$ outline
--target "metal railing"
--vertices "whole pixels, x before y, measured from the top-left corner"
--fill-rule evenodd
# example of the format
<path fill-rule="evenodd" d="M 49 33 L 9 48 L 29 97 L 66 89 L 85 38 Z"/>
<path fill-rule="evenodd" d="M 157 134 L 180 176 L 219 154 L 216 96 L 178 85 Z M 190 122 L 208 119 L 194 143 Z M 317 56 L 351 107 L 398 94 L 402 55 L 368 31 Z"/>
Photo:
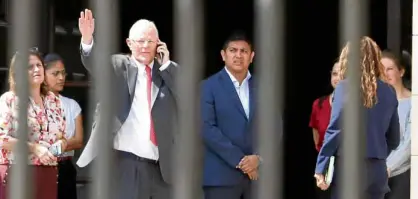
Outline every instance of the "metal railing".
<path fill-rule="evenodd" d="M 342 170 L 341 178 L 338 180 L 342 188 L 340 193 L 343 199 L 351 199 L 355 198 L 361 199 L 365 198 L 363 189 L 366 184 L 364 175 L 365 173 L 365 148 L 364 113 L 361 112 L 362 101 L 361 94 L 360 78 L 361 72 L 358 63 L 360 63 L 360 40 L 362 36 L 367 35 L 366 27 L 368 19 L 367 8 L 368 2 L 363 0 L 342 0 L 340 3 L 340 20 L 341 24 L 340 41 L 342 47 L 348 40 L 350 43 L 350 52 L 348 56 L 348 77 L 350 83 L 348 87 L 348 100 L 345 104 L 343 118 L 343 125 L 344 133 L 342 133 L 342 144 L 343 150 L 341 171 Z"/>
<path fill-rule="evenodd" d="M 201 181 L 203 161 L 201 157 L 202 151 L 201 144 L 198 132 L 200 128 L 199 99 L 199 82 L 203 74 L 204 57 L 203 40 L 204 36 L 203 25 L 203 0 L 178 0 L 174 2 L 175 47 L 182 70 L 176 80 L 176 84 L 179 98 L 178 106 L 179 120 L 179 139 L 176 145 L 176 150 L 173 165 L 176 171 L 174 174 L 174 199 L 198 199 L 202 197 L 202 193 L 199 187 Z"/>
<path fill-rule="evenodd" d="M 256 38 L 256 66 L 263 66 L 255 69 L 259 73 L 258 84 L 259 88 L 268 88 L 273 86 L 273 89 L 257 89 L 257 105 L 258 109 L 256 122 L 257 124 L 258 144 L 260 155 L 264 159 L 263 164 L 260 168 L 260 177 L 256 192 L 257 198 L 270 199 L 279 199 L 284 198 L 282 191 L 283 187 L 282 178 L 282 169 L 284 166 L 282 159 L 282 155 L 284 147 L 283 134 L 282 106 L 284 101 L 284 65 L 285 61 L 284 50 L 285 44 L 284 40 L 285 0 L 255 0 L 256 18 L 255 24 Z"/>
<path fill-rule="evenodd" d="M 418 112 L 417 105 L 412 103 L 411 118 L 411 173 L 410 171 L 411 179 L 411 192 L 410 199 L 418 198 L 418 191 L 414 191 L 414 187 L 418 187 L 418 177 L 417 173 L 418 161 L 415 160 L 418 156 L 418 136 L 415 132 L 418 130 L 416 121 L 418 120 L 417 115 Z M 418 70 L 413 67 L 418 64 L 418 0 L 413 0 L 412 16 L 412 68 L 412 102 L 415 102 L 414 98 L 417 98 L 417 93 L 418 87 L 416 79 L 418 79 Z M 414 82 L 415 79 L 415 83 Z"/>
<path fill-rule="evenodd" d="M 90 5 L 94 8 L 95 14 L 95 42 L 96 48 L 98 50 L 93 58 L 93 66 L 94 80 L 93 85 L 95 85 L 94 99 L 99 99 L 100 103 L 99 120 L 96 127 L 101 134 L 96 141 L 95 146 L 98 146 L 98 155 L 93 167 L 93 189 L 91 190 L 90 197 L 99 199 L 111 199 L 115 191 L 112 191 L 115 184 L 112 183 L 114 178 L 113 162 L 113 155 L 112 150 L 113 144 L 111 128 L 112 128 L 114 117 L 114 105 L 116 101 L 116 96 L 111 92 L 114 85 L 111 80 L 112 67 L 110 61 L 112 53 L 117 49 L 117 33 L 118 29 L 117 20 L 115 16 L 119 16 L 119 8 L 118 1 L 108 0 L 92 0 Z"/>
<path fill-rule="evenodd" d="M 16 48 L 24 60 L 16 62 L 15 72 L 16 74 L 16 93 L 19 98 L 19 108 L 18 115 L 27 115 L 27 110 L 29 99 L 29 90 L 27 66 L 29 54 L 28 50 L 35 41 L 37 37 L 38 31 L 32 31 L 37 28 L 36 23 L 37 17 L 32 17 L 37 15 L 37 1 L 16 0 L 12 2 L 12 20 L 11 33 L 13 50 L 11 52 L 16 52 Z M 28 146 L 26 142 L 17 142 L 14 151 L 16 164 L 11 172 L 11 185 L 9 197 L 17 199 L 28 199 L 31 195 L 32 185 L 31 181 L 26 179 L 31 175 L 28 165 Z M 27 140 L 27 131 L 28 129 L 26 117 L 19 117 L 18 121 L 19 125 L 17 132 L 19 140 Z"/>
<path fill-rule="evenodd" d="M 283 146 L 283 126 L 276 123 L 282 121 L 282 108 L 284 96 L 284 57 L 285 10 L 284 0 L 255 0 L 256 22 L 257 65 L 262 67 L 256 69 L 259 73 L 259 88 L 274 88 L 266 90 L 259 89 L 258 105 L 259 109 L 258 130 L 259 151 L 264 160 L 260 171 L 261 175 L 256 198 L 269 199 L 283 198 L 282 170 L 284 165 L 282 160 Z M 201 188 L 199 184 L 201 169 L 201 153 L 198 135 L 199 128 L 198 95 L 199 81 L 202 76 L 203 57 L 204 53 L 203 44 L 203 20 L 202 11 L 203 1 L 194 0 L 175 0 L 175 30 L 176 40 L 175 45 L 180 64 L 183 68 L 177 83 L 180 92 L 179 117 L 180 139 L 176 154 L 174 165 L 177 170 L 175 174 L 174 195 L 176 199 L 194 199 L 200 197 Z M 113 110 L 111 108 L 113 98 L 109 88 L 112 86 L 109 80 L 111 67 L 102 67 L 107 64 L 111 53 L 115 50 L 118 26 L 115 18 L 118 6 L 117 1 L 109 0 L 94 0 L 92 6 L 96 19 L 95 44 L 99 50 L 95 57 L 94 63 L 96 76 L 101 78 L 94 78 L 97 90 L 94 96 L 101 99 L 101 121 L 98 125 L 100 132 L 110 136 L 101 136 L 98 145 L 103 153 L 98 157 L 94 169 L 94 187 L 90 198 L 105 199 L 111 198 L 112 190 L 111 179 L 112 161 L 110 128 Z M 363 170 L 361 159 L 361 155 L 364 151 L 362 134 L 364 125 L 361 119 L 359 89 L 359 67 L 349 66 L 349 78 L 356 81 L 350 81 L 348 110 L 344 116 L 345 120 L 344 126 L 347 132 L 344 136 L 343 183 L 342 195 L 344 199 L 361 198 L 361 193 Z M 353 55 L 350 59 L 349 64 L 359 63 L 359 37 L 366 34 L 367 1 L 361 0 L 341 0 L 341 44 L 348 40 L 352 42 Z M 36 17 L 35 0 L 13 0 L 12 19 L 13 35 L 12 33 L 13 49 L 18 49 L 23 52 L 30 47 L 36 28 L 28 23 Z M 29 171 L 24 164 L 17 164 L 12 173 L 11 198 L 16 199 L 29 199 L 31 186 L 27 178 Z M 17 81 L 22 83 L 17 85 L 17 93 L 20 99 L 28 99 L 27 73 L 25 63 L 16 68 Z M 16 148 L 16 162 L 23 163 L 27 161 L 27 145 L 23 142 L 19 142 Z M 19 117 L 19 140 L 26 140 L 27 124 L 26 117 Z M 27 109 L 21 107 L 19 115 L 27 115 Z M 21 100 L 19 106 L 23 107 L 27 106 L 27 101 Z M 355 143 L 362 147 L 352 147 L 352 143 Z"/>

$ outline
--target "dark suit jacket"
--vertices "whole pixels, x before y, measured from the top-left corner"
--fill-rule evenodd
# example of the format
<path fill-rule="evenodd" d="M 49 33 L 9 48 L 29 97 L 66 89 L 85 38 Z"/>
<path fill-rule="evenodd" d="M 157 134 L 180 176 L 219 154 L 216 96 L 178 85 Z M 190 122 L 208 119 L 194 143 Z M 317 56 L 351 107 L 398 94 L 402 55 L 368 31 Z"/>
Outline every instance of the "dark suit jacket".
<path fill-rule="evenodd" d="M 385 160 L 387 157 L 390 151 L 396 149 L 399 144 L 400 138 L 400 128 L 397 109 L 398 103 L 395 90 L 389 85 L 378 79 L 377 84 L 377 96 L 378 102 L 376 105 L 369 109 L 364 108 L 366 124 L 366 158 Z M 327 168 L 330 156 L 340 156 L 340 142 L 343 109 L 345 98 L 346 87 L 348 83 L 347 80 L 342 80 L 337 86 L 335 90 L 332 106 L 331 117 L 329 125 L 325 135 L 324 143 L 318 156 L 315 173 L 323 174 Z"/>
<path fill-rule="evenodd" d="M 232 81 L 228 75 L 225 68 L 203 82 L 202 87 L 201 106 L 202 122 L 202 135 L 205 147 L 204 154 L 204 173 L 203 186 L 225 186 L 238 184 L 246 177 L 241 170 L 236 168 L 242 158 L 246 155 L 250 155 L 254 154 L 253 147 L 253 135 L 252 135 L 255 99 L 253 78 L 249 79 L 250 95 L 250 115 L 248 120 Z"/>
<path fill-rule="evenodd" d="M 177 100 L 175 87 L 175 79 L 178 68 L 177 64 L 171 62 L 169 67 L 162 71 L 159 70 L 160 66 L 155 59 L 152 74 L 152 80 L 159 90 L 151 112 L 157 139 L 159 154 L 159 160 L 162 176 L 167 183 L 171 183 L 171 160 L 175 139 L 177 132 Z M 116 54 L 111 57 L 111 65 L 113 68 L 112 78 L 111 80 L 115 87 L 113 87 L 112 91 L 117 98 L 117 103 L 114 105 L 117 107 L 115 121 L 116 119 L 113 135 L 115 135 L 127 118 L 130 111 L 134 95 L 138 71 L 134 61 L 129 55 Z M 95 52 L 94 46 L 92 50 L 87 56 L 81 51 L 82 62 L 87 70 L 92 73 L 93 67 L 91 63 Z M 97 78 L 101 77 L 93 77 Z"/>

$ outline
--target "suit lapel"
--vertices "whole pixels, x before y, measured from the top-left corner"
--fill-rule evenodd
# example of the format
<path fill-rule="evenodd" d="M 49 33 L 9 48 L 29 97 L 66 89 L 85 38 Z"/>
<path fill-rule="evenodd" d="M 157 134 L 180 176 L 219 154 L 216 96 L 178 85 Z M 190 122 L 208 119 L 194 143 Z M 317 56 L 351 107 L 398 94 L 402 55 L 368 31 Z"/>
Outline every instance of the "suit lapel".
<path fill-rule="evenodd" d="M 133 57 L 129 57 L 129 61 L 130 61 L 128 66 L 127 67 L 127 78 L 130 98 L 130 102 L 132 103 L 134 95 L 135 95 L 135 91 L 137 78 L 138 72 L 138 67 L 135 62 L 132 58 Z"/>
<path fill-rule="evenodd" d="M 127 80 L 130 98 L 131 103 L 135 94 L 136 84 L 138 73 L 138 67 L 135 62 L 132 58 L 133 57 L 129 57 L 130 62 L 128 66 L 127 67 Z M 154 64 L 152 69 L 153 93 L 152 98 L 152 102 L 155 102 L 159 92 L 159 88 L 161 87 L 162 82 L 162 78 L 160 74 L 159 68 L 161 67 L 159 63 L 155 60 L 154 59 Z"/>
<path fill-rule="evenodd" d="M 255 81 L 253 77 L 252 76 L 249 80 L 249 102 L 250 108 L 249 119 L 251 120 L 254 116 L 255 112 L 256 98 L 257 98 L 256 94 L 255 85 Z"/>
<path fill-rule="evenodd" d="M 225 69 L 224 68 L 221 72 L 221 84 L 228 94 L 229 97 L 232 101 L 235 106 L 247 120 L 247 117 L 241 102 L 239 98 L 238 94 L 232 81 Z"/>

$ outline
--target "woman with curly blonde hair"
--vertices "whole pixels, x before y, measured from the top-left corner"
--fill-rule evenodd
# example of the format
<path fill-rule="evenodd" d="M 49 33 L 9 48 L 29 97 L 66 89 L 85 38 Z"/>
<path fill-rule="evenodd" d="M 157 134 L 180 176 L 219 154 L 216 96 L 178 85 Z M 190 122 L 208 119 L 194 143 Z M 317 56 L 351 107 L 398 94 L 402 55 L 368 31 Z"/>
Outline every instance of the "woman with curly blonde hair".
<path fill-rule="evenodd" d="M 366 122 L 365 127 L 366 146 L 365 163 L 366 184 L 364 195 L 369 199 L 384 199 L 385 194 L 389 191 L 388 182 L 388 176 L 386 164 L 386 159 L 389 153 L 397 147 L 399 143 L 399 122 L 397 109 L 398 103 L 395 91 L 389 84 L 385 83 L 385 78 L 384 68 L 381 63 L 381 51 L 377 44 L 369 37 L 363 37 L 360 42 L 360 62 L 358 65 L 361 71 L 361 77 L 360 81 L 363 110 L 365 114 L 364 117 Z M 340 150 L 341 141 L 340 137 L 343 132 L 342 125 L 342 114 L 344 105 L 347 99 L 345 95 L 349 82 L 346 78 L 348 63 L 348 57 L 351 56 L 350 46 L 348 43 L 341 53 L 339 61 L 340 65 L 340 76 L 342 79 L 335 89 L 333 102 L 330 123 L 326 131 L 325 140 L 318 156 L 315 172 L 315 177 L 317 181 L 317 186 L 323 190 L 327 190 L 329 186 L 334 186 L 331 190 L 331 198 L 335 199 L 339 198 L 338 188 L 340 188 L 337 179 L 340 172 L 340 164 L 339 160 L 342 154 Z M 331 184 L 327 184 L 324 178 L 331 156 L 335 156 L 335 174 Z"/>

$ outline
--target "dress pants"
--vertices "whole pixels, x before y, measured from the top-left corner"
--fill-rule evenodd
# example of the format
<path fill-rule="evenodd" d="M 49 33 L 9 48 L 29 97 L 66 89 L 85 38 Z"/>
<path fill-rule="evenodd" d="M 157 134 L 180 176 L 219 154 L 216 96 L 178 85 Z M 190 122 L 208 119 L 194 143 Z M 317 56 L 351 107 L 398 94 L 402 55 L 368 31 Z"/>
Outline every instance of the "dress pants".
<path fill-rule="evenodd" d="M 364 192 L 362 193 L 366 199 L 384 199 L 385 195 L 390 190 L 388 184 L 388 177 L 386 168 L 386 160 L 369 158 L 365 160 L 365 176 L 366 174 Z M 341 199 L 340 194 L 339 187 L 340 189 L 339 180 L 340 175 L 341 177 L 341 172 L 340 158 L 336 159 L 335 172 L 334 178 L 331 184 L 331 199 Z"/>
<path fill-rule="evenodd" d="M 390 192 L 386 194 L 385 199 L 410 199 L 410 170 L 407 170 L 407 171 L 403 173 L 393 177 L 389 178 L 389 186 L 391 190 Z"/>
<path fill-rule="evenodd" d="M 115 186 L 119 189 L 115 191 L 116 196 L 113 198 L 118 199 L 170 199 L 172 198 L 170 185 L 163 180 L 158 161 L 148 159 L 139 157 L 131 153 L 119 151 L 116 151 L 116 166 L 117 174 L 116 179 L 117 185 Z"/>
<path fill-rule="evenodd" d="M 231 186 L 205 186 L 203 187 L 204 193 L 204 198 L 207 199 L 249 199 L 253 198 L 252 191 L 252 184 L 249 178 L 243 178 L 243 180 L 239 184 Z"/>

